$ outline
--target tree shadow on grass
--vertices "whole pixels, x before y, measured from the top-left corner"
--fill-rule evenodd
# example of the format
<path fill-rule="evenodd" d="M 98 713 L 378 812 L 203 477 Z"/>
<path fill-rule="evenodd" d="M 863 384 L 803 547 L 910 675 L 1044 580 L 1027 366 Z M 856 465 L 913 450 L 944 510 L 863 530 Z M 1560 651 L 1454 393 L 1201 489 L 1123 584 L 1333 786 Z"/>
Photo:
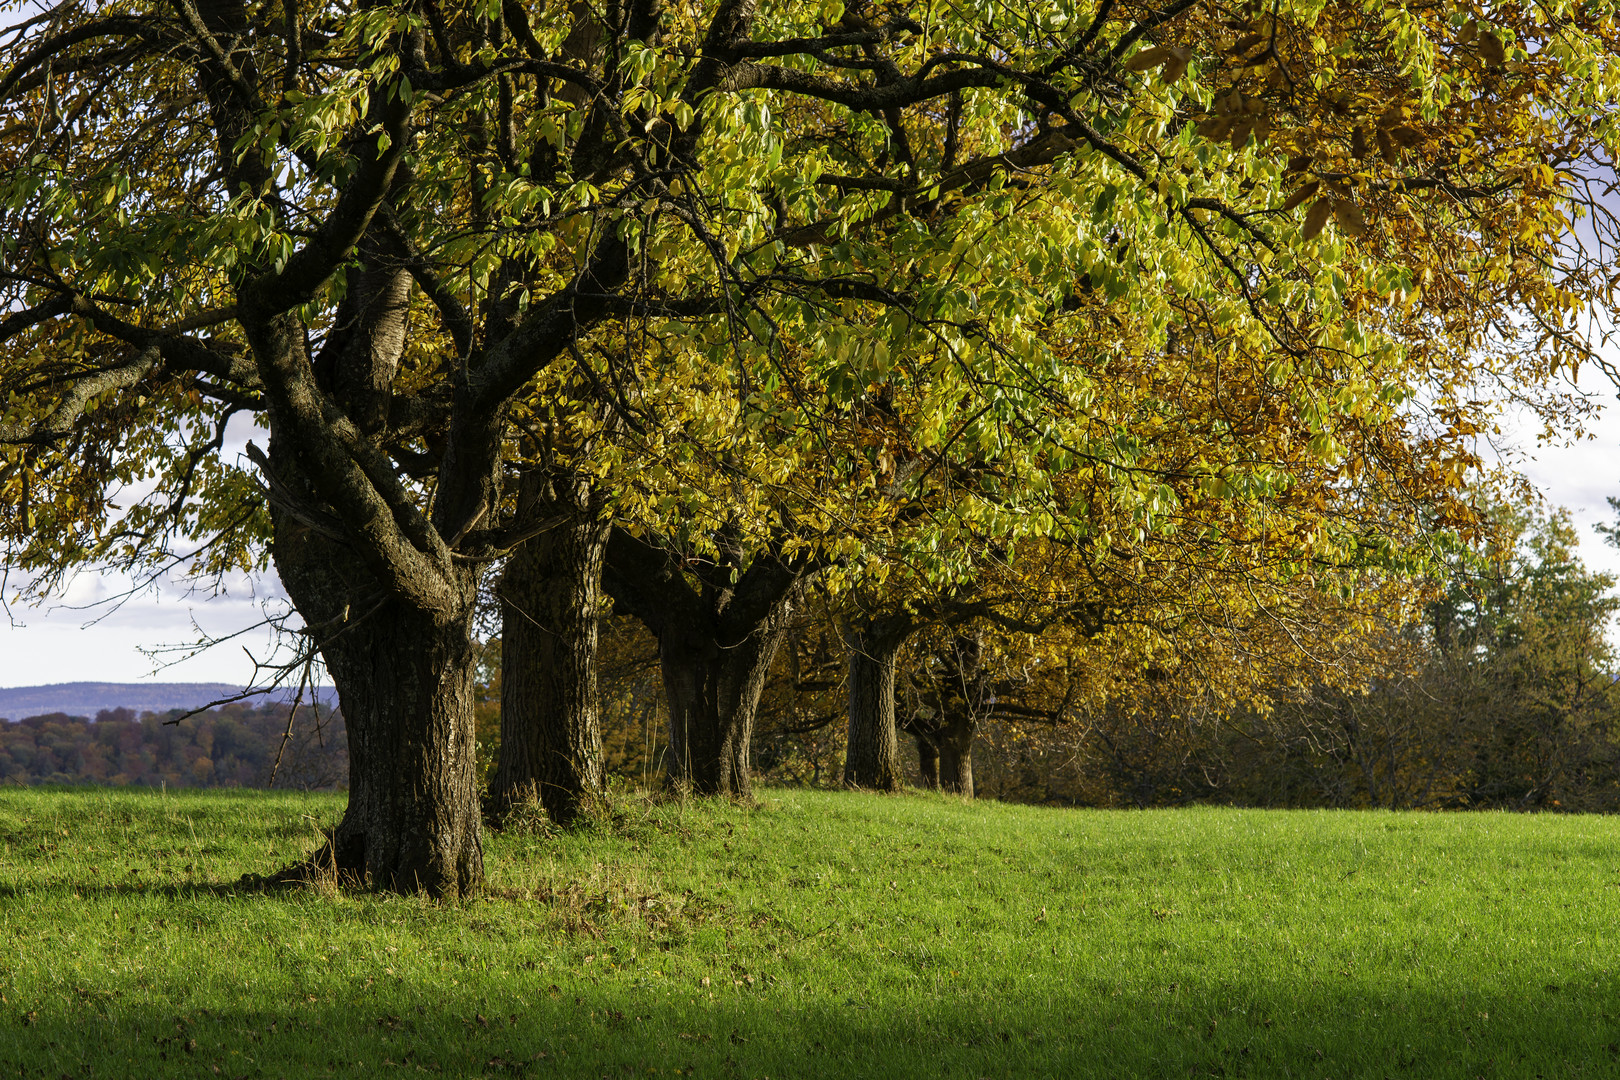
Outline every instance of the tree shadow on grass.
<path fill-rule="evenodd" d="M 238 972 L 236 985 L 215 981 L 149 991 L 80 989 L 38 1008 L 15 1000 L 0 1008 L 0 1074 L 27 1076 L 342 1076 L 396 1071 L 454 1076 L 945 1077 L 1511 1077 L 1620 1075 L 1620 1036 L 1614 983 L 1526 990 L 1523 995 L 1376 990 L 1349 982 L 1339 986 L 1175 986 L 1133 993 L 1084 989 L 1027 999 L 979 984 L 932 993 L 916 985 L 884 1005 L 843 997 L 835 989 L 771 982 L 709 990 L 665 979 L 627 988 L 542 969 L 514 976 L 443 978 L 429 985 L 376 975 L 326 988 L 294 986 L 272 973 L 258 986 L 253 972 Z"/>
<path fill-rule="evenodd" d="M 194 878 L 183 881 L 139 882 L 134 883 L 89 881 L 77 878 L 70 882 L 47 882 L 20 885 L 0 882 L 0 903 L 23 903 L 48 897 L 59 899 L 65 894 L 77 899 L 147 899 L 172 901 L 195 898 L 228 898 L 251 895 L 294 897 L 314 890 L 323 891 L 328 886 L 317 878 L 293 876 L 265 876 L 248 874 L 231 881 L 207 880 Z"/>

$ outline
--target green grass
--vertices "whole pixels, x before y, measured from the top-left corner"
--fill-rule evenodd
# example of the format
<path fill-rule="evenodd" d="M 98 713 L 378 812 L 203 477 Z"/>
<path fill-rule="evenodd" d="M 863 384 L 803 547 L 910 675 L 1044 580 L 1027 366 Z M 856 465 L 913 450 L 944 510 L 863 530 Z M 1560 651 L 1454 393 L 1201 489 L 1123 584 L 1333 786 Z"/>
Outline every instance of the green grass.
<path fill-rule="evenodd" d="M 8 790 L 0 793 L 0 1077 L 411 1075 L 866 1077 L 1547 1077 L 1620 1075 L 1620 820 L 1589 817 L 1241 811 L 1089 812 L 803 791 L 768 791 L 762 809 L 628 802 L 579 833 L 489 838 L 489 895 L 459 906 L 306 887 L 264 894 L 235 887 L 242 872 L 266 873 L 301 855 L 342 808 L 339 798 L 279 794 Z"/>

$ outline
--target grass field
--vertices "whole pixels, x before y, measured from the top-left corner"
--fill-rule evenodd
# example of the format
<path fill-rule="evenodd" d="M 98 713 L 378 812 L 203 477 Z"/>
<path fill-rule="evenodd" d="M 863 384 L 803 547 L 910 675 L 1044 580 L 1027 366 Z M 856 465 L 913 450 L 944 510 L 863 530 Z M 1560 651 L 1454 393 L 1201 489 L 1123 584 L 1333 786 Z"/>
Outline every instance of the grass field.
<path fill-rule="evenodd" d="M 1550 1077 L 1620 1075 L 1620 818 L 1235 811 L 1087 812 L 828 792 L 768 791 L 761 808 L 628 802 L 581 832 L 488 838 L 489 895 L 459 906 L 306 887 L 267 893 L 237 888 L 243 872 L 267 873 L 306 852 L 341 809 L 341 798 L 258 793 L 3 790 L 0 804 L 0 1077 L 397 1075 L 647 1077 Z"/>

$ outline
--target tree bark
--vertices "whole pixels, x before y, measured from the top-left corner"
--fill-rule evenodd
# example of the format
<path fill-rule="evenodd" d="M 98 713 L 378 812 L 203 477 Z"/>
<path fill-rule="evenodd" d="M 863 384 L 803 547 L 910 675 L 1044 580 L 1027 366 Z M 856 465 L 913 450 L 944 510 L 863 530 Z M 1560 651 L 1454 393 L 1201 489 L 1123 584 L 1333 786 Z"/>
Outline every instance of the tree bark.
<path fill-rule="evenodd" d="M 383 590 L 349 548 L 282 514 L 277 514 L 273 551 L 276 568 L 291 599 L 308 624 L 336 686 L 349 737 L 349 804 L 327 847 L 312 859 L 354 882 L 397 891 L 423 891 L 439 898 L 464 896 L 481 884 L 483 869 L 476 779 L 473 698 L 475 663 L 471 629 L 477 587 L 470 571 L 438 612 L 424 612 Z"/>
<path fill-rule="evenodd" d="M 596 517 L 587 499 L 585 505 L 571 504 L 562 523 L 520 545 L 511 556 L 498 587 L 502 610 L 501 742 L 497 767 L 490 787 L 488 811 L 497 822 L 516 805 L 536 797 L 552 820 L 563 826 L 572 823 L 591 800 L 601 794 L 604 781 L 603 752 L 597 708 L 596 657 L 601 609 L 601 570 L 609 526 Z"/>
<path fill-rule="evenodd" d="M 767 627 L 739 643 L 723 645 L 701 627 L 690 627 L 685 634 L 672 627 L 660 635 L 660 661 L 670 715 L 670 746 L 667 773 L 673 785 L 696 794 L 751 796 L 751 741 L 759 701 L 773 659 L 779 647 L 787 619 L 785 609 L 776 613 Z"/>
<path fill-rule="evenodd" d="M 477 793 L 473 626 L 481 564 L 451 557 L 437 526 L 364 461 L 376 465 L 381 452 L 363 442 L 364 427 L 377 419 L 377 388 L 389 378 L 405 340 L 399 272 L 354 271 L 347 315 L 312 361 L 304 326 L 286 314 L 244 324 L 269 401 L 270 454 L 260 462 L 271 494 L 273 564 L 335 682 L 349 737 L 349 803 L 327 846 L 311 860 L 348 880 L 377 888 L 452 898 L 472 893 L 482 882 L 481 817 Z M 455 485 L 441 477 L 434 512 L 448 505 Z M 347 426 L 347 440 L 333 435 Z"/>
<path fill-rule="evenodd" d="M 885 791 L 897 790 L 902 782 L 895 708 L 896 658 L 912 627 L 905 618 L 888 618 L 846 625 L 843 632 L 848 653 L 848 704 L 849 726 L 843 783 L 847 786 Z"/>
<path fill-rule="evenodd" d="M 904 719 L 903 729 L 915 738 L 918 747 L 923 783 L 925 787 L 974 797 L 972 746 L 980 723 L 992 706 L 995 693 L 982 662 L 984 641 L 979 633 L 957 633 L 948 647 L 935 650 L 932 656 L 920 658 L 910 684 L 915 705 Z"/>

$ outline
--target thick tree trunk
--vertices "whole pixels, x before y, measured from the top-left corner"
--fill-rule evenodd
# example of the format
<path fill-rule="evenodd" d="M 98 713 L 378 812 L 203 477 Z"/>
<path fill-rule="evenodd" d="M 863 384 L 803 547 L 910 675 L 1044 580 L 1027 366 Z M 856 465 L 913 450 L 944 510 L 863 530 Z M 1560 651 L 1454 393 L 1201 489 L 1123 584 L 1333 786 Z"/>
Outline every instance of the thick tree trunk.
<path fill-rule="evenodd" d="M 935 736 L 939 753 L 938 774 L 938 785 L 942 790 L 963 795 L 970 798 L 974 795 L 974 785 L 972 759 L 972 746 L 977 724 L 969 719 L 955 722 L 944 727 Z"/>
<path fill-rule="evenodd" d="M 849 724 L 844 780 L 846 786 L 887 791 L 897 790 L 902 783 L 895 709 L 895 664 L 909 628 L 897 623 L 879 622 L 860 627 L 845 626 L 845 640 L 848 651 L 847 691 Z"/>
<path fill-rule="evenodd" d="M 595 665 L 601 604 L 601 568 L 609 528 L 584 509 L 560 525 L 522 544 L 510 558 L 498 589 L 502 605 L 501 745 L 488 810 L 497 821 L 515 805 L 536 797 L 554 822 L 565 825 L 575 820 L 587 803 L 602 792 L 604 776 L 603 753 L 598 719 Z"/>
<path fill-rule="evenodd" d="M 481 820 L 476 786 L 473 698 L 475 663 L 471 629 L 477 587 L 471 571 L 439 612 L 425 613 L 386 593 L 349 548 L 279 513 L 273 550 L 276 567 L 292 601 L 307 622 L 337 688 L 348 734 L 350 766 L 348 807 L 327 848 L 313 858 L 317 866 L 332 865 L 344 878 L 379 888 L 451 897 L 466 895 L 482 883 Z"/>

